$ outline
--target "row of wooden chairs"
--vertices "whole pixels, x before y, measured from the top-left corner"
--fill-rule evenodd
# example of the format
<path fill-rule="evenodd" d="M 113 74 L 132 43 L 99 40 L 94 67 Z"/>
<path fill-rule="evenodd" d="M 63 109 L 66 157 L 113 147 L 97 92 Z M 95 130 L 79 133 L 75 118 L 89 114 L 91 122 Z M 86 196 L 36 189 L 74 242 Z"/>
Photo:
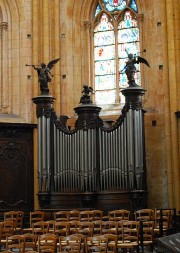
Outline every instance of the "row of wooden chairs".
<path fill-rule="evenodd" d="M 5 250 L 18 251 L 22 253 L 31 251 L 36 252 L 40 252 L 44 253 L 48 252 L 51 253 L 60 252 L 64 252 L 64 251 L 68 252 L 73 250 L 73 253 L 85 252 L 89 253 L 90 252 L 116 252 L 120 249 L 126 249 L 131 250 L 138 249 L 140 244 L 139 235 L 139 222 L 135 221 L 127 221 L 123 223 L 123 235 L 121 239 L 115 234 L 111 234 L 109 233 L 101 235 L 96 235 L 90 236 L 82 234 L 76 234 L 65 236 L 57 236 L 54 234 L 47 233 L 47 234 L 37 236 L 33 234 L 15 235 L 6 238 L 6 245 Z M 150 241 L 147 242 L 150 244 Z"/>
<path fill-rule="evenodd" d="M 104 221 L 113 221 L 130 220 L 130 211 L 122 209 L 118 210 L 109 211 L 108 215 L 103 216 L 103 211 L 99 210 L 90 210 L 80 211 L 76 210 L 66 211 L 62 211 L 54 212 L 54 216 L 53 219 L 49 225 L 52 226 L 55 221 L 58 222 L 63 221 L 67 222 L 71 222 L 71 226 L 73 226 L 73 221 L 95 221 L 99 220 Z M 134 212 L 134 220 L 141 221 L 149 221 L 151 220 L 155 222 L 155 230 L 157 235 L 159 233 L 160 229 L 164 232 L 168 230 L 172 223 L 172 210 L 168 209 L 166 210 L 146 209 L 142 209 Z M 21 233 L 21 232 L 25 233 L 32 232 L 34 225 L 32 224 L 45 220 L 45 212 L 41 211 L 30 212 L 30 228 L 23 228 L 23 221 L 24 213 L 20 211 L 11 211 L 4 213 L 4 220 L 13 220 L 16 232 L 17 233 Z"/>

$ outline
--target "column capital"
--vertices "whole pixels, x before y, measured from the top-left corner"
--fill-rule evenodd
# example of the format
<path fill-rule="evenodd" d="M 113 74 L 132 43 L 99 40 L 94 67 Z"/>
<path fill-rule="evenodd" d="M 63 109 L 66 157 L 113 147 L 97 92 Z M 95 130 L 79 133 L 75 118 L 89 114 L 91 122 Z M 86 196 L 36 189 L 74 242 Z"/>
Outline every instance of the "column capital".
<path fill-rule="evenodd" d="M 1 30 L 7 30 L 8 28 L 8 23 L 6 22 L 1 22 Z"/>
<path fill-rule="evenodd" d="M 91 21 L 89 20 L 85 21 L 84 22 L 85 29 L 90 29 L 91 27 Z"/>
<path fill-rule="evenodd" d="M 138 21 L 140 22 L 144 22 L 144 14 L 138 14 L 137 17 Z"/>

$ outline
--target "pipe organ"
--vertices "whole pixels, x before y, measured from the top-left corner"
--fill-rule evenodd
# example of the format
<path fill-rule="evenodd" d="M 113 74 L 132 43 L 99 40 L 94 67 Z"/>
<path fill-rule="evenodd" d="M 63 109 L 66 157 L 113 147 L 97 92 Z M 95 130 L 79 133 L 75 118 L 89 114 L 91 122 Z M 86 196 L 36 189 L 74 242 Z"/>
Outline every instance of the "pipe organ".
<path fill-rule="evenodd" d="M 54 98 L 47 95 L 42 95 L 32 99 L 37 106 L 38 128 L 38 160 L 39 192 L 39 198 L 47 197 L 44 202 L 41 202 L 42 207 L 56 207 L 61 208 L 61 203 L 57 200 L 54 206 L 51 196 L 66 196 L 68 202 L 68 196 L 78 196 L 74 208 L 82 208 L 82 195 L 91 196 L 96 196 L 96 208 L 102 207 L 104 201 L 98 201 L 99 196 L 105 194 L 113 195 L 113 193 L 118 194 L 125 194 L 132 207 L 134 198 L 142 199 L 146 190 L 144 148 L 144 129 L 143 120 L 142 97 L 145 92 L 141 87 L 128 87 L 122 91 L 126 98 L 126 102 L 121 114 L 116 122 L 110 127 L 105 127 L 103 121 L 99 115 L 101 108 L 93 104 L 81 104 L 74 109 L 77 115 L 77 119 L 73 130 L 69 130 L 66 124 L 67 116 L 57 116 L 52 106 L 54 102 Z"/>

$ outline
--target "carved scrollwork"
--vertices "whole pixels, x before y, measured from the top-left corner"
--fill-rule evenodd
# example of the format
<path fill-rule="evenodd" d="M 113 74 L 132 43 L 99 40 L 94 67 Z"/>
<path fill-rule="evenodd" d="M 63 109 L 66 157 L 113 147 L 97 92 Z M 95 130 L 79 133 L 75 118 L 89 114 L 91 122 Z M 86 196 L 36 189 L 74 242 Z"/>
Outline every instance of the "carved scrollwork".
<path fill-rule="evenodd" d="M 45 108 L 47 109 L 42 108 L 38 108 L 38 106 L 36 112 L 37 118 L 38 118 L 43 116 L 47 118 L 50 118 L 52 113 L 52 109 L 50 108 Z"/>
<path fill-rule="evenodd" d="M 83 129 L 84 130 L 92 129 L 101 127 L 103 125 L 103 121 L 102 119 L 98 117 L 94 118 L 89 118 L 79 117 L 77 121 L 75 123 L 75 127 L 79 130 Z"/>

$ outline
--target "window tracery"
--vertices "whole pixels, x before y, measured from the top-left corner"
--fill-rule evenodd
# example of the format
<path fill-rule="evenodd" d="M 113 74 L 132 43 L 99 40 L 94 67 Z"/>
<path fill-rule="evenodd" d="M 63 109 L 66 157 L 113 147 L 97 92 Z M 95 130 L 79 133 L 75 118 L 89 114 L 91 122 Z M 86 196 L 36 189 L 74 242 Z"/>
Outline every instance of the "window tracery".
<path fill-rule="evenodd" d="M 140 51 L 139 36 L 139 26 L 137 18 L 138 8 L 135 0 L 99 0 L 95 11 L 94 22 L 94 59 L 94 73 L 95 103 L 102 105 L 110 105 L 124 102 L 124 98 L 121 94 L 120 89 L 127 87 L 127 78 L 124 72 L 124 67 L 127 60 L 127 55 L 130 53 L 138 55 Z M 138 85 L 141 83 L 141 78 L 139 66 L 137 66 L 137 72 L 135 78 Z"/>

